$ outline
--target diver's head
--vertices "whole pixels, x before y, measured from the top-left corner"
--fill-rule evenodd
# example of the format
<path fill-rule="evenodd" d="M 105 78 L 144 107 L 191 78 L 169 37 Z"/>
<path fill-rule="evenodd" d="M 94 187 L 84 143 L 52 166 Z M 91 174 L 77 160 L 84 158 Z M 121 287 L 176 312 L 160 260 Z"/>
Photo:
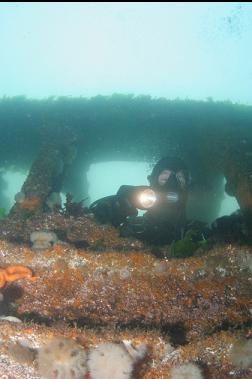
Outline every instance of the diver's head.
<path fill-rule="evenodd" d="M 187 191 L 190 179 L 189 171 L 182 160 L 178 158 L 172 157 L 166 157 L 159 160 L 152 170 L 152 174 L 148 176 L 148 179 L 152 188 L 159 191 L 164 192 L 172 191 L 177 192 L 185 192 Z"/>

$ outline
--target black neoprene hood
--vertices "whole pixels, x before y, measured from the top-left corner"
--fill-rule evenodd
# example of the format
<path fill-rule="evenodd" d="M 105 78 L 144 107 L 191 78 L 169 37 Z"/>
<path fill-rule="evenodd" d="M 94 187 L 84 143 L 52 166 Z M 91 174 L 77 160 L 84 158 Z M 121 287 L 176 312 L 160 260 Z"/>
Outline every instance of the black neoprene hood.
<path fill-rule="evenodd" d="M 154 167 L 151 174 L 148 177 L 151 186 L 156 186 L 158 183 L 158 177 L 162 171 L 166 170 L 170 170 L 175 172 L 182 171 L 186 174 L 186 179 L 187 181 L 189 177 L 189 173 L 187 168 L 183 161 L 179 158 L 175 157 L 165 157 L 160 160 L 157 163 Z"/>

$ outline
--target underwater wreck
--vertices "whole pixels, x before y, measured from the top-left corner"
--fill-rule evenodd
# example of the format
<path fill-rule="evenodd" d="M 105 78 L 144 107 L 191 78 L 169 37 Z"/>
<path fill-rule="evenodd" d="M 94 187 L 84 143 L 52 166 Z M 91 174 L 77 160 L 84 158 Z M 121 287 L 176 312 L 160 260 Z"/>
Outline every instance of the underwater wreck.
<path fill-rule="evenodd" d="M 88 183 L 82 189 L 79 182 L 80 170 L 87 169 L 91 163 L 108 160 L 143 160 L 151 162 L 170 151 L 186 160 L 197 185 L 192 190 L 188 210 L 188 217 L 209 222 L 217 217 L 223 194 L 223 176 L 226 180 L 225 192 L 237 198 L 241 211 L 252 212 L 252 130 L 252 108 L 231 103 L 155 100 L 145 96 L 139 97 L 115 95 L 107 98 L 101 96 L 91 99 L 54 98 L 40 101 L 21 98 L 5 98 L 0 101 L 1 148 L 0 155 L 2 168 L 14 165 L 22 170 L 29 168 L 29 173 L 9 213 L 0 223 L 0 377 L 12 379 L 66 378 L 87 379 L 111 379 L 114 371 L 116 379 L 174 379 L 178 378 L 207 379 L 252 379 L 252 246 L 241 244 L 237 241 L 215 244 L 178 258 L 170 257 L 170 246 L 154 247 L 134 238 L 122 238 L 115 227 L 98 223 L 82 202 L 88 191 Z M 62 191 L 69 192 L 64 208 L 59 204 L 57 194 Z M 4 206 L 4 196 L 0 195 L 1 206 Z"/>

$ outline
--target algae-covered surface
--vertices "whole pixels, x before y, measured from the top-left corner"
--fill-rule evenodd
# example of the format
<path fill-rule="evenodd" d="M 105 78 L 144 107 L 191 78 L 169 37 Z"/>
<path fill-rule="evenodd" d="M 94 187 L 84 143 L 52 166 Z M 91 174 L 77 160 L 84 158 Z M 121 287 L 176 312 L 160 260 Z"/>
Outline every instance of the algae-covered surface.
<path fill-rule="evenodd" d="M 88 354 L 96 347 L 105 344 L 114 343 L 136 349 L 140 346 L 145 346 L 146 352 L 142 359 L 134 365 L 134 378 L 172 378 L 173 369 L 193 363 L 205 378 L 251 378 L 250 367 L 239 364 L 232 354 L 235 345 L 249 341 L 251 336 L 252 308 L 251 291 L 252 279 L 251 264 L 252 250 L 250 246 L 219 245 L 213 247 L 206 252 L 184 259 L 155 258 L 149 245 L 140 245 L 139 241 L 120 238 L 117 234 L 117 230 L 111 227 L 107 229 L 100 225 L 96 225 L 99 237 L 103 234 L 103 249 L 99 241 L 99 250 L 95 251 L 92 244 L 87 248 L 77 248 L 66 242 L 58 241 L 52 246 L 36 250 L 27 243 L 0 241 L 1 275 L 6 280 L 1 282 L 2 309 L 0 340 L 0 368 L 7 378 L 41 378 L 41 349 L 52 341 L 56 344 L 57 338 L 64 337 L 68 341 L 73 341 Z M 72 363 L 66 352 L 63 359 L 63 368 Z M 52 350 L 49 362 L 57 362 L 57 351 Z M 113 232 L 115 236 L 108 245 L 104 236 Z M 250 355 L 250 346 L 245 343 L 244 354 Z M 93 219 L 87 218 L 86 223 L 94 223 Z M 53 374 L 55 368 L 53 364 L 49 371 Z M 167 250 L 166 245 L 160 249 Z"/>
<path fill-rule="evenodd" d="M 121 236 L 120 229 L 108 224 L 100 224 L 88 207 L 84 197 L 85 190 L 77 181 L 82 163 L 86 161 L 86 168 L 102 153 L 113 152 L 112 145 L 120 142 L 123 151 L 125 129 L 118 126 L 116 134 L 112 121 L 115 108 L 119 106 L 121 125 L 131 125 L 132 116 L 137 117 L 136 133 L 141 133 L 150 107 L 169 122 L 172 114 L 173 123 L 167 130 L 167 141 L 176 143 L 178 156 L 185 159 L 199 181 L 191 190 L 188 213 L 206 222 L 217 215 L 224 189 L 219 178 L 227 177 L 227 191 L 238 199 L 242 212 L 251 213 L 250 145 L 240 143 L 244 133 L 249 142 L 250 136 L 248 125 L 252 119 L 250 107 L 227 104 L 156 100 L 117 96 L 90 100 L 78 99 L 63 99 L 33 102 L 25 99 L 3 99 L 0 105 L 2 121 L 6 121 L 8 108 L 18 104 L 19 120 L 26 106 L 39 117 L 38 109 L 49 109 L 48 121 L 37 129 L 33 126 L 24 127 L 23 143 L 30 147 L 32 137 L 34 143 L 17 165 L 26 166 L 25 159 L 31 161 L 28 174 L 9 212 L 2 206 L 0 228 L 0 377 L 11 379 L 59 379 L 66 378 L 83 379 L 112 378 L 106 370 L 120 370 L 117 379 L 127 371 L 126 379 L 173 379 L 182 374 L 192 378 L 217 379 L 251 379 L 252 349 L 252 265 L 251 224 L 235 224 L 232 228 L 218 229 L 218 234 L 208 241 L 203 237 L 197 242 L 194 232 L 189 230 L 182 239 L 167 245 L 152 245 L 143 239 Z M 52 115 L 55 123 L 58 108 L 72 116 L 73 106 L 80 117 L 71 127 L 62 124 L 59 118 L 54 129 L 50 128 Z M 138 147 L 139 158 L 148 151 L 148 159 L 154 159 L 155 155 L 150 147 L 156 141 L 147 134 Z M 99 128 L 101 135 L 110 131 L 110 145 L 94 143 Z M 195 107 L 200 111 L 205 122 L 187 125 L 186 118 L 195 116 Z M 218 109 L 223 120 L 230 116 L 230 122 L 219 131 L 219 120 L 215 116 Z M 63 205 L 59 201 L 59 192 L 64 190 L 65 184 L 70 190 Z M 95 106 L 99 111 L 95 123 L 90 121 Z M 18 124 L 10 116 L 15 140 Z M 111 120 L 111 128 L 105 122 L 102 130 L 101 108 L 104 119 Z M 15 154 L 3 150 L 1 154 L 9 159 L 10 155 L 15 159 Z M 160 133 L 163 127 L 161 121 L 156 123 Z M 84 195 L 76 202 L 77 194 L 82 191 Z M 191 128 L 191 134 L 186 133 L 186 127 Z M 137 147 L 134 141 L 128 141 L 133 147 Z M 36 140 L 41 146 L 36 151 Z M 212 126 L 210 136 L 208 121 Z M 80 120 L 86 124 L 80 128 Z M 180 125 L 180 133 L 175 132 Z M 202 200 L 203 208 L 198 205 Z"/>

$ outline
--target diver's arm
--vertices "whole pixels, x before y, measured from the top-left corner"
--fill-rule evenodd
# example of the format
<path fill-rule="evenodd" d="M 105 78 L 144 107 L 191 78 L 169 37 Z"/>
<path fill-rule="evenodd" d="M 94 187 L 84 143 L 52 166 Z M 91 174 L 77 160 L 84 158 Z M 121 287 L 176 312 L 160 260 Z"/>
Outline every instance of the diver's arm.
<path fill-rule="evenodd" d="M 128 194 L 133 186 L 121 186 L 118 191 L 116 195 L 108 196 L 100 199 L 96 201 L 90 206 L 90 210 L 95 216 L 98 221 L 102 223 L 109 223 L 114 226 L 118 226 L 125 221 L 128 216 L 134 216 L 138 214 L 137 209 L 130 203 L 129 199 Z"/>
<path fill-rule="evenodd" d="M 108 196 L 97 200 L 93 203 L 90 205 L 89 209 L 95 216 L 96 220 L 102 223 L 109 223 L 115 226 L 117 226 L 119 221 L 118 222 L 117 207 L 117 202 L 118 200 L 116 195 L 111 195 L 113 196 Z"/>

